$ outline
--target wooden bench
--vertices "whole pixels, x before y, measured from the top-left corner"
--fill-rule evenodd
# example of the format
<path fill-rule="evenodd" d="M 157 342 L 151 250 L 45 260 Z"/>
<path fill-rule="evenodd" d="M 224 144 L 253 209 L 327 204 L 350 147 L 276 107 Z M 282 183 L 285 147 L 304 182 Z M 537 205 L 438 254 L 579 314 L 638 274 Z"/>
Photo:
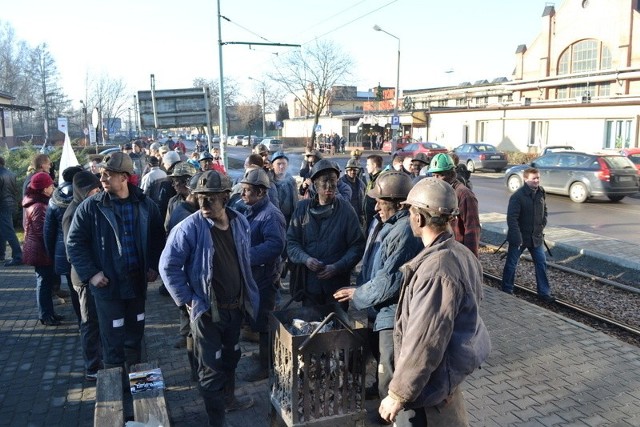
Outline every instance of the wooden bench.
<path fill-rule="evenodd" d="M 124 426 L 124 414 L 122 368 L 117 367 L 98 371 L 96 387 L 96 399 L 94 415 L 94 427 L 105 427 Z M 134 420 L 145 424 L 153 417 L 163 427 L 171 426 L 169 413 L 164 395 L 164 390 L 156 389 L 133 394 L 133 404 Z M 155 368 L 158 363 L 142 363 L 131 366 L 131 372 L 147 371 Z"/>
<path fill-rule="evenodd" d="M 96 398 L 94 416 L 94 427 L 105 427 L 124 426 L 124 420 L 123 390 L 122 379 L 122 368 L 118 367 L 115 368 L 105 369 L 98 371 L 96 389 Z"/>
<path fill-rule="evenodd" d="M 155 418 L 161 426 L 168 427 L 171 425 L 168 408 L 166 402 L 163 389 L 155 389 L 133 394 L 134 420 L 143 423 L 147 423 L 151 417 Z M 159 364 L 145 363 L 135 365 L 131 366 L 131 372 L 147 371 L 156 368 Z"/>

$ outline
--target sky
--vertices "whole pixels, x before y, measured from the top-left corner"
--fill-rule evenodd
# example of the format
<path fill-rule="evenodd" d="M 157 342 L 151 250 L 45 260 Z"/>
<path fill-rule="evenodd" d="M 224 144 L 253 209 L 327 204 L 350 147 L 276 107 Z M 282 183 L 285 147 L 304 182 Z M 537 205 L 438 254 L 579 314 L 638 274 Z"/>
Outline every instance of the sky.
<path fill-rule="evenodd" d="M 351 78 L 343 83 L 357 86 L 361 92 L 380 85 L 393 88 L 396 82 L 398 39 L 372 29 L 375 24 L 400 39 L 400 91 L 443 86 L 511 75 L 515 65 L 515 51 L 519 44 L 531 45 L 541 28 L 541 16 L 545 5 L 554 3 L 540 0 L 439 0 L 87 0 L 0 0 L 0 21 L 9 23 L 15 31 L 17 39 L 26 41 L 31 47 L 46 42 L 57 65 L 63 88 L 78 109 L 85 96 L 87 82 L 102 75 L 124 80 L 132 95 L 139 90 L 150 90 L 150 74 L 154 74 L 157 90 L 192 87 L 194 78 L 215 79 L 219 76 L 217 6 L 219 1 L 221 15 L 227 18 L 221 24 L 222 42 L 264 42 L 308 45 L 318 38 L 332 41 L 353 58 L 354 67 Z M 237 81 L 245 97 L 254 99 L 259 89 L 249 78 L 264 79 L 278 56 L 293 48 L 227 45 L 223 47 L 224 75 Z M 562 0 L 555 2 L 557 9 Z"/>

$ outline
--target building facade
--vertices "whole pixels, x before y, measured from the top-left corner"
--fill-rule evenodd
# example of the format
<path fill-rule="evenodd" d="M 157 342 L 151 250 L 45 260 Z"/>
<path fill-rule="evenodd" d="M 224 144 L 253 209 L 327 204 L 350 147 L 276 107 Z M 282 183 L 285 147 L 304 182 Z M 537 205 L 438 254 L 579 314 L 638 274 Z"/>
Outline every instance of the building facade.
<path fill-rule="evenodd" d="M 451 148 L 466 142 L 489 142 L 506 151 L 539 152 L 547 145 L 571 145 L 578 149 L 590 151 L 615 150 L 627 147 L 639 147 L 640 133 L 640 0 L 564 0 L 558 8 L 548 4 L 541 13 L 541 30 L 529 45 L 516 44 L 513 76 L 466 82 L 454 86 L 402 91 L 398 107 L 402 134 L 426 141 L 434 141 Z M 377 111 L 362 111 L 356 123 L 356 128 L 373 122 L 382 129 L 385 136 L 389 135 L 391 113 L 386 105 Z M 385 95 L 386 99 L 393 109 L 393 97 Z M 347 118 L 353 126 L 354 113 Z M 333 121 L 340 118 L 333 114 Z"/>

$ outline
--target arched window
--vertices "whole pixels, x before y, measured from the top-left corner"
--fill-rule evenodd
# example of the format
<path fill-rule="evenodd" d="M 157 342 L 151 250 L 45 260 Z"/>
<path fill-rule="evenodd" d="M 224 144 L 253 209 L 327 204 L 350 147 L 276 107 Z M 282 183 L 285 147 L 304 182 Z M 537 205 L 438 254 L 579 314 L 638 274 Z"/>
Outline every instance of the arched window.
<path fill-rule="evenodd" d="M 569 46 L 560 56 L 557 69 L 557 75 L 563 75 L 589 72 L 593 71 L 610 69 L 612 65 L 612 61 L 611 52 L 608 47 L 598 40 L 590 39 L 586 39 L 575 43 Z"/>

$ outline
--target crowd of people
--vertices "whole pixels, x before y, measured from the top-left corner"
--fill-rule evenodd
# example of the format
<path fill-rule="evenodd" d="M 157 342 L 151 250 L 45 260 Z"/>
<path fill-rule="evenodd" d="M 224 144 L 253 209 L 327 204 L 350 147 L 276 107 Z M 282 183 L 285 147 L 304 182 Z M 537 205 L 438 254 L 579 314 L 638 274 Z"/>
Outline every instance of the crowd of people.
<path fill-rule="evenodd" d="M 291 297 L 305 306 L 335 304 L 345 309 L 366 310 L 371 326 L 369 347 L 378 364 L 376 383 L 365 391 L 367 398 L 380 398 L 379 422 L 401 426 L 468 425 L 460 384 L 490 353 L 490 339 L 478 311 L 482 300 L 482 275 L 478 255 L 480 232 L 478 201 L 469 184 L 469 178 L 449 154 L 438 154 L 429 160 L 422 153 L 407 160 L 396 156 L 386 168 L 379 154 L 368 155 L 363 166 L 362 152 L 356 149 L 343 167 L 314 149 L 305 150 L 297 181 L 289 171 L 289 156 L 283 151 L 272 153 L 260 143 L 246 159 L 244 175 L 235 183 L 230 179 L 216 147 L 209 152 L 201 146 L 188 156 L 184 147 L 134 141 L 86 169 L 77 165 L 62 172 L 63 183 L 56 187 L 49 171 L 52 161 L 45 155 L 35 156 L 23 190 L 25 245 L 19 246 L 7 214 L 15 208 L 16 181 L 0 156 L 0 240 L 9 242 L 13 256 L 10 265 L 29 264 L 35 269 L 39 321 L 46 326 L 57 326 L 64 318 L 55 312 L 51 297 L 65 275 L 79 326 L 87 380 L 95 380 L 99 369 L 119 366 L 125 369 L 140 361 L 145 318 L 147 284 L 161 278 L 163 291 L 177 303 L 181 338 L 211 426 L 225 425 L 225 412 L 246 409 L 254 403 L 249 396 L 235 396 L 236 367 L 241 356 L 239 342 L 244 324 L 257 334 L 259 347 L 256 365 L 244 380 L 257 381 L 267 377 L 269 356 L 268 317 L 280 301 L 281 279 L 289 274 Z M 527 187 L 510 202 L 509 236 L 513 243 L 505 270 L 504 290 L 510 293 L 518 257 L 526 247 L 535 256 L 540 296 L 552 301 L 538 239 L 547 220 L 543 193 L 536 170 L 526 171 Z"/>

